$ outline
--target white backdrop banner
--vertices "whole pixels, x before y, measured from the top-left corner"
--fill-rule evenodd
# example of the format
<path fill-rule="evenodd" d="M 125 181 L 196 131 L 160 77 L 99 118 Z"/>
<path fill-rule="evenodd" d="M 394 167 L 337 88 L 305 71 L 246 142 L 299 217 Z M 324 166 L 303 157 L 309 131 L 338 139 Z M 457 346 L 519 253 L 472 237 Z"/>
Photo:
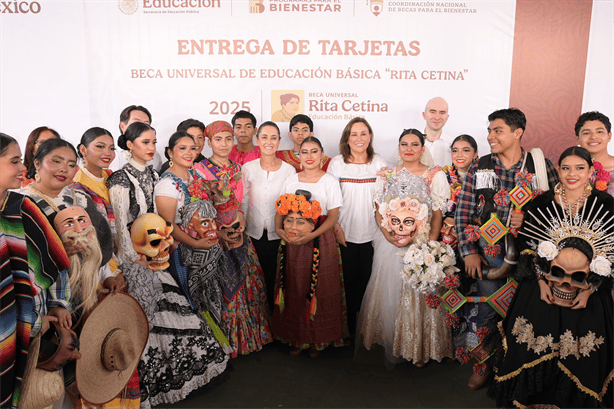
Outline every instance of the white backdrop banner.
<path fill-rule="evenodd" d="M 516 3 L 512 1 L 465 1 L 461 2 L 368 0 L 93 0 L 66 2 L 27 2 L 30 13 L 2 13 L 2 91 L 0 113 L 2 129 L 24 141 L 31 129 L 44 124 L 56 129 L 75 144 L 86 129 L 92 126 L 106 127 L 117 137 L 119 112 L 129 104 L 145 105 L 153 115 L 152 125 L 157 129 L 160 153 L 179 122 L 192 116 L 206 123 L 220 119 L 229 120 L 239 108 L 253 112 L 260 123 L 273 118 L 286 136 L 289 116 L 303 112 L 315 121 L 315 135 L 321 139 L 329 156 L 337 154 L 340 135 L 345 124 L 354 116 L 366 117 L 375 131 L 375 149 L 391 163 L 396 161 L 396 142 L 403 128 L 425 129 L 422 114 L 427 100 L 438 95 L 448 100 L 450 117 L 444 131 L 453 136 L 468 132 L 478 140 L 481 154 L 489 151 L 486 141 L 487 116 L 491 111 L 509 106 Z M 604 40 L 611 60 L 612 38 Z M 291 141 L 283 137 L 281 149 L 291 147 Z M 612 105 L 609 101 L 603 111 L 608 115 Z M 593 95 L 592 104 L 604 98 Z M 285 97 L 293 102 L 281 105 Z"/>

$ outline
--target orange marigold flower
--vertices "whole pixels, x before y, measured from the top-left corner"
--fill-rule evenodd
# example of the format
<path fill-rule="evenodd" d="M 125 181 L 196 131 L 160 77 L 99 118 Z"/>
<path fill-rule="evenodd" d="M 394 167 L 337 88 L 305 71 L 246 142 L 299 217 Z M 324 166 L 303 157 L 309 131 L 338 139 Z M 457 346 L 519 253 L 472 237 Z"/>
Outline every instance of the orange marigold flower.
<path fill-rule="evenodd" d="M 308 201 L 301 201 L 299 204 L 299 211 L 302 212 L 308 211 L 310 209 L 311 205 Z"/>
<path fill-rule="evenodd" d="M 291 204 L 291 208 L 292 212 L 296 212 L 295 213 L 299 212 L 299 202 L 297 201 L 292 201 Z"/>
<path fill-rule="evenodd" d="M 605 191 L 607 188 L 607 182 L 600 180 L 598 180 L 595 184 L 596 189 L 601 191 Z"/>

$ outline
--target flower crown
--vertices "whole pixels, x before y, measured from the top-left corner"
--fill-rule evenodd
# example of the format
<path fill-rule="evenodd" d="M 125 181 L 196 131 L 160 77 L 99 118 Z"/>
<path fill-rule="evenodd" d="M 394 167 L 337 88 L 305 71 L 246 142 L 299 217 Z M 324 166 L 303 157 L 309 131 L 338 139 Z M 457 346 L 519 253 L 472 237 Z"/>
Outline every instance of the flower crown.
<path fill-rule="evenodd" d="M 603 209 L 603 203 L 595 212 L 596 200 L 592 203 L 589 211 L 586 199 L 581 210 L 576 212 L 573 216 L 564 212 L 562 217 L 556 206 L 546 208 L 549 218 L 538 207 L 537 211 L 542 217 L 538 218 L 529 209 L 528 213 L 535 219 L 536 224 L 527 221 L 525 228 L 519 233 L 538 241 L 537 254 L 549 261 L 553 260 L 563 247 L 562 242 L 566 239 L 574 237 L 582 239 L 590 245 L 593 251 L 593 258 L 590 265 L 591 271 L 602 276 L 612 275 L 611 264 L 614 260 L 614 232 L 611 228 L 614 215 L 610 215 L 611 211 L 606 211 L 600 216 Z"/>
<path fill-rule="evenodd" d="M 322 210 L 319 202 L 315 200 L 309 201 L 304 195 L 288 194 L 282 194 L 276 202 L 276 209 L 279 214 L 286 215 L 291 212 L 300 213 L 305 218 L 316 220 L 321 214 Z"/>

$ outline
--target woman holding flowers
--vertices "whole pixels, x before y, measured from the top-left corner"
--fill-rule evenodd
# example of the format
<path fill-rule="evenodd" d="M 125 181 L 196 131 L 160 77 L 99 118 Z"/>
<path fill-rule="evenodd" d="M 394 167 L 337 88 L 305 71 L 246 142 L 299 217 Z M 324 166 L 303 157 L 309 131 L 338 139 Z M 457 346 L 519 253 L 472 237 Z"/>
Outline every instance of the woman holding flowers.
<path fill-rule="evenodd" d="M 276 296 L 272 327 L 274 337 L 291 345 L 290 355 L 295 356 L 307 348 L 312 359 L 328 346 L 343 346 L 348 333 L 343 277 L 338 246 L 332 228 L 337 222 L 339 210 L 343 202 L 339 181 L 319 168 L 324 151 L 320 141 L 313 137 L 308 137 L 301 143 L 300 158 L 305 171 L 289 176 L 282 188 L 282 195 L 276 203 L 277 213 L 275 221 L 276 232 L 282 238 L 275 292 Z"/>
<path fill-rule="evenodd" d="M 424 136 L 419 130 L 409 129 L 402 132 L 399 142 L 400 165 L 385 172 L 385 180 L 379 179 L 374 200 L 377 208 L 376 217 L 382 234 L 378 234 L 374 241 L 375 252 L 372 275 L 367 288 L 360 313 L 357 333 L 359 333 L 358 348 L 370 349 L 374 343 L 384 346 L 387 363 L 395 364 L 405 358 L 421 368 L 429 359 L 440 360 L 454 355 L 450 327 L 446 322 L 444 309 L 434 309 L 427 306 L 426 295 L 430 293 L 443 294 L 443 280 L 448 268 L 455 263 L 451 248 L 436 241 L 441 229 L 442 213 L 450 196 L 450 188 L 445 175 L 440 167 L 430 168 L 422 162 L 430 162 L 424 147 Z"/>
<path fill-rule="evenodd" d="M 229 159 L 234 140 L 232 125 L 224 121 L 216 121 L 206 126 L 205 133 L 213 153 L 210 157 L 193 167 L 203 174 L 208 195 L 217 212 L 218 235 L 223 246 L 226 264 L 222 279 L 225 304 L 222 311 L 222 318 L 224 329 L 233 350 L 231 357 L 259 350 L 267 343 L 272 342 L 266 307 L 266 291 L 263 274 L 253 245 L 245 232 L 245 219 L 240 207 L 243 196 L 243 187 L 240 165 Z"/>

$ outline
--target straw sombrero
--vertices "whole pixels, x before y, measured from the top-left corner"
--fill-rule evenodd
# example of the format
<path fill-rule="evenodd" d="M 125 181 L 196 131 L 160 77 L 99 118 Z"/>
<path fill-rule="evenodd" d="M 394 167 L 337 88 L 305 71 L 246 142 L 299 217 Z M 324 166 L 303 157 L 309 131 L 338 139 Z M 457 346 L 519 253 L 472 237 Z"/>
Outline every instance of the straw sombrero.
<path fill-rule="evenodd" d="M 118 293 L 107 297 L 95 308 L 86 321 L 80 336 L 82 358 L 77 361 L 76 368 L 76 377 L 77 387 L 83 399 L 95 405 L 107 403 L 116 397 L 126 386 L 136 368 L 147 343 L 149 332 L 149 325 L 145 314 L 140 304 L 132 296 L 122 293 Z"/>

